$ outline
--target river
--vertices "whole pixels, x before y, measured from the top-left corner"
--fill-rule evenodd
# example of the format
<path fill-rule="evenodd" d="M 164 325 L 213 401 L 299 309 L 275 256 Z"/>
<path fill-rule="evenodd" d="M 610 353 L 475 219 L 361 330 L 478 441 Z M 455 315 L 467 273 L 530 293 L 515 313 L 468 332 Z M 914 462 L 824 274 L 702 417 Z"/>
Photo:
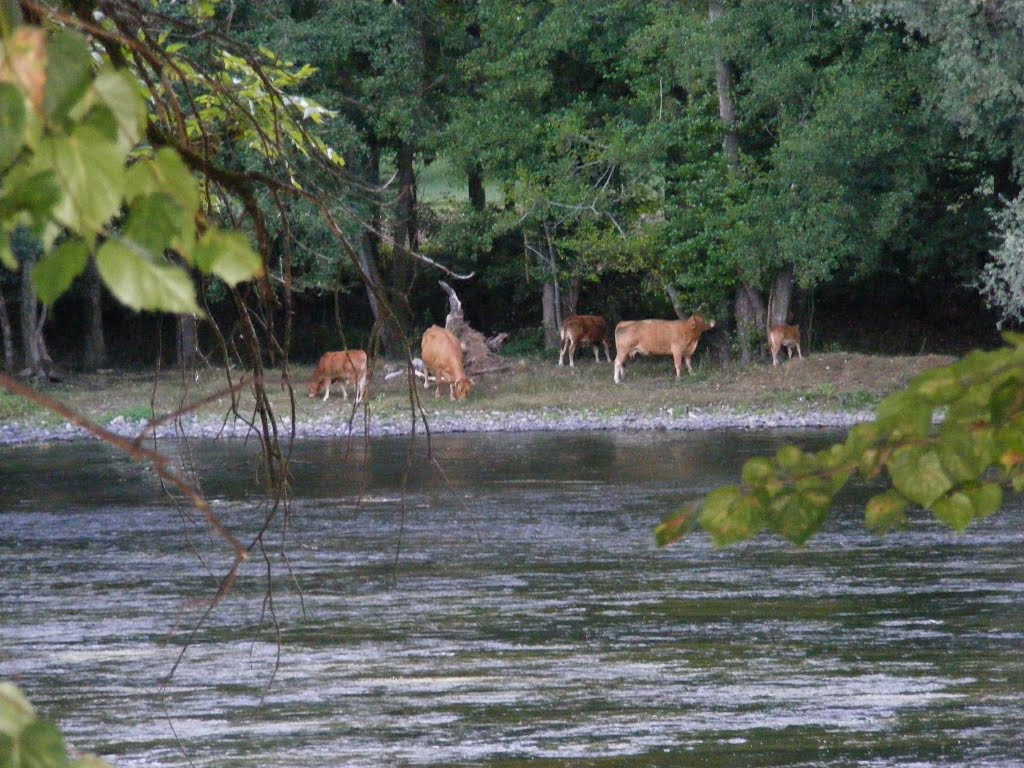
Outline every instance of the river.
<path fill-rule="evenodd" d="M 73 744 L 122 766 L 638 766 L 962 766 L 1000 768 L 1024 765 L 1024 505 L 1019 498 L 959 536 L 921 513 L 902 531 L 879 539 L 862 529 L 864 487 L 845 493 L 824 531 L 802 549 L 768 537 L 718 551 L 701 534 L 659 551 L 651 532 L 662 516 L 720 484 L 735 481 L 743 459 L 793 441 L 820 448 L 837 432 L 738 432 L 453 434 L 410 445 L 408 438 L 300 442 L 293 451 L 293 501 L 274 520 L 227 599 L 202 622 L 203 609 L 229 565 L 229 552 L 192 509 L 172 503 L 148 471 L 101 445 L 88 442 L 0 447 L 0 677 L 18 683 L 44 715 L 59 721 Z M 207 441 L 193 444 L 188 455 L 217 514 L 247 543 L 270 511 L 260 493 L 251 444 Z"/>

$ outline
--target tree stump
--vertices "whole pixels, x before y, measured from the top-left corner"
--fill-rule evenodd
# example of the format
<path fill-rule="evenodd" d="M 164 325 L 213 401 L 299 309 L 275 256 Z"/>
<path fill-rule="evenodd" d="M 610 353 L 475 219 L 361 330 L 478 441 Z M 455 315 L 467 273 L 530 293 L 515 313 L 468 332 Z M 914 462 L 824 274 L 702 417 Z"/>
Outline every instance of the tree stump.
<path fill-rule="evenodd" d="M 511 362 L 495 354 L 500 346 L 507 338 L 509 334 L 499 334 L 489 339 L 477 330 L 473 329 L 465 319 L 461 302 L 453 288 L 443 281 L 439 280 L 439 284 L 449 297 L 450 310 L 446 318 L 445 327 L 459 339 L 464 349 L 464 366 L 468 376 L 509 369 L 514 366 Z"/>

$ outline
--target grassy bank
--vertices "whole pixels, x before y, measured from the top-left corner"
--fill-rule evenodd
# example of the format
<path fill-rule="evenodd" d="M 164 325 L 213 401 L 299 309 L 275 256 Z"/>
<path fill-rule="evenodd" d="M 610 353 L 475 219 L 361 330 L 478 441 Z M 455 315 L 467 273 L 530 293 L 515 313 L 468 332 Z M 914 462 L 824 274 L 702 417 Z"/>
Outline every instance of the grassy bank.
<path fill-rule="evenodd" d="M 719 367 L 706 360 L 695 369 L 695 374 L 676 381 L 670 358 L 640 360 L 628 366 L 624 383 L 615 386 L 610 363 L 596 364 L 586 349 L 574 369 L 556 366 L 554 354 L 543 358 L 512 358 L 509 372 L 478 375 L 476 389 L 465 403 L 449 403 L 445 387 L 442 399 L 435 399 L 432 391 L 418 390 L 428 411 L 444 413 L 529 413 L 557 409 L 562 412 L 585 411 L 592 414 L 649 414 L 681 409 L 746 411 L 840 412 L 865 410 L 924 370 L 953 361 L 950 357 L 935 355 L 896 357 L 841 353 L 816 354 L 775 367 L 768 364 Z M 231 405 L 223 370 L 202 368 L 197 379 L 183 379 L 175 370 L 108 370 L 93 374 L 67 374 L 60 382 L 41 385 L 40 390 L 103 425 L 119 419 L 136 423 L 211 398 L 194 412 L 208 418 L 223 418 Z M 385 417 L 409 411 L 409 386 L 404 375 L 385 380 L 384 372 L 399 369 L 398 363 L 377 363 L 371 387 L 372 414 Z M 312 367 L 295 365 L 291 371 L 296 393 L 297 421 L 345 418 L 348 411 L 337 390 L 328 402 L 308 398 L 305 389 Z M 62 425 L 63 419 L 20 398 L 0 391 L 0 422 L 44 426 Z M 277 370 L 268 392 L 279 416 L 291 413 L 287 392 Z M 240 394 L 240 411 L 251 414 L 252 401 L 245 387 Z M 236 383 L 243 372 L 232 371 Z"/>

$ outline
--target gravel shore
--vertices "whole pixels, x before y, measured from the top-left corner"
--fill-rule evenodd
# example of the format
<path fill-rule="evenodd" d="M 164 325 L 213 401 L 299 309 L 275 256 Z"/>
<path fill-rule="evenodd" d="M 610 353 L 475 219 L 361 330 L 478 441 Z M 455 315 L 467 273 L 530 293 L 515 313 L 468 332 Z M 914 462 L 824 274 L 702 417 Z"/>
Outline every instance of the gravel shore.
<path fill-rule="evenodd" d="M 872 411 L 842 412 L 747 412 L 678 408 L 660 412 L 613 415 L 555 409 L 546 409 L 534 412 L 492 412 L 468 411 L 456 414 L 427 411 L 426 416 L 431 433 L 563 431 L 643 431 L 744 430 L 816 428 L 845 428 L 872 418 Z M 410 414 L 382 417 L 371 414 L 367 426 L 363 411 L 357 409 L 350 426 L 347 416 L 335 419 L 302 418 L 296 422 L 296 435 L 300 438 L 330 438 L 354 435 L 387 436 L 410 434 L 412 427 Z M 90 433 L 72 424 L 45 426 L 26 424 L 0 425 L 0 444 L 17 444 L 94 439 Z M 240 439 L 249 435 L 248 427 L 240 422 L 224 423 L 222 419 L 184 418 L 181 426 L 187 435 L 198 438 Z M 130 421 L 118 416 L 104 427 L 124 437 L 135 437 L 143 428 L 145 423 Z M 174 424 L 163 424 L 156 430 L 159 437 L 174 436 Z M 287 419 L 280 419 L 279 432 L 287 436 L 291 425 Z M 421 422 L 416 430 L 423 431 Z"/>

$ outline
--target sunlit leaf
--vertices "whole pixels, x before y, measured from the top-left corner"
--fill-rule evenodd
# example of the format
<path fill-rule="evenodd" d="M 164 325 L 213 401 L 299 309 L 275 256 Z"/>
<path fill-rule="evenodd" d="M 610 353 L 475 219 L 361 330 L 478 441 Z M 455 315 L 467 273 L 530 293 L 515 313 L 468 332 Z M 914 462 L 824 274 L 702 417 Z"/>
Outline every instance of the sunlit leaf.
<path fill-rule="evenodd" d="M 909 389 L 929 402 L 934 405 L 947 404 L 962 393 L 963 387 L 955 368 L 950 366 L 943 366 L 926 372 L 920 375 L 909 385 Z"/>
<path fill-rule="evenodd" d="M 71 135 L 50 137 L 41 143 L 38 154 L 42 163 L 55 169 L 55 176 L 65 195 L 53 211 L 56 219 L 76 232 L 83 234 L 96 234 L 120 210 L 125 188 L 125 176 L 121 153 L 115 143 L 90 127 L 79 127 Z"/>
<path fill-rule="evenodd" d="M 102 280 L 120 302 L 133 309 L 202 315 L 196 302 L 192 280 L 184 269 L 163 261 L 152 261 L 134 250 L 122 240 L 115 238 L 105 241 L 97 253 L 97 264 Z"/>
<path fill-rule="evenodd" d="M 7 82 L 15 85 L 24 92 L 33 108 L 39 112 L 43 111 L 47 55 L 47 32 L 41 28 L 24 25 L 17 28 L 14 33 L 0 42 L 0 82 Z"/>
<path fill-rule="evenodd" d="M 765 483 L 775 475 L 771 461 L 762 457 L 756 457 L 745 462 L 742 472 L 742 478 L 744 483 L 748 486 L 759 486 Z"/>
<path fill-rule="evenodd" d="M 37 717 L 31 704 L 17 687 L 8 682 L 0 682 L 0 733 L 14 735 L 18 733 L 27 725 Z"/>
<path fill-rule="evenodd" d="M 934 450 L 914 446 L 901 448 L 893 452 L 887 466 L 895 488 L 911 501 L 928 508 L 933 502 L 951 489 L 954 485 L 943 469 L 938 453 Z"/>
<path fill-rule="evenodd" d="M 119 145 L 126 154 L 142 137 L 146 117 L 145 104 L 135 81 L 124 73 L 111 69 L 106 69 L 95 78 L 94 86 L 102 103 L 106 105 L 117 120 Z"/>
<path fill-rule="evenodd" d="M 61 244 L 44 255 L 33 269 L 31 279 L 40 301 L 49 306 L 67 291 L 75 278 L 83 272 L 88 263 L 89 249 L 86 243 L 78 238 Z"/>
<path fill-rule="evenodd" d="M 199 195 L 195 179 L 177 152 L 169 148 L 162 148 L 156 152 L 154 157 L 139 160 L 128 170 L 128 179 L 129 201 L 143 195 L 159 193 L 167 194 L 173 197 L 189 215 L 194 215 L 199 209 Z"/>
<path fill-rule="evenodd" d="M 48 43 L 47 54 L 46 81 L 44 101 L 45 112 L 53 120 L 59 122 L 64 121 L 71 109 L 87 90 L 93 78 L 93 62 L 86 43 L 80 35 L 57 29 L 51 35 Z"/>
<path fill-rule="evenodd" d="M 4 83 L 0 83 L 0 171 L 6 170 L 20 153 L 25 141 L 25 111 L 24 102 L 19 91 L 14 86 Z"/>
<path fill-rule="evenodd" d="M 197 268 L 206 273 L 215 275 L 232 286 L 240 282 L 262 274 L 262 260 L 252 249 L 244 234 L 237 232 L 228 232 L 217 230 L 208 230 L 196 245 L 194 252 L 194 261 Z"/>
<path fill-rule="evenodd" d="M 905 510 L 909 505 L 909 500 L 901 494 L 892 489 L 871 498 L 868 502 L 865 509 L 865 524 L 868 529 L 878 533 L 884 533 L 901 526 L 906 522 Z"/>
<path fill-rule="evenodd" d="M 11 171 L 6 179 L 7 183 L 0 198 L 0 220 L 11 218 L 18 212 L 26 212 L 35 222 L 34 230 L 38 232 L 43 223 L 50 221 L 52 209 L 60 202 L 61 192 L 53 172 L 48 170 L 32 174 L 29 168 L 19 163 Z"/>
<path fill-rule="evenodd" d="M 885 398 L 879 405 L 877 412 L 877 422 L 882 429 L 890 433 L 890 440 L 896 441 L 923 437 L 930 432 L 933 411 L 932 406 L 908 390 L 901 390 Z"/>

